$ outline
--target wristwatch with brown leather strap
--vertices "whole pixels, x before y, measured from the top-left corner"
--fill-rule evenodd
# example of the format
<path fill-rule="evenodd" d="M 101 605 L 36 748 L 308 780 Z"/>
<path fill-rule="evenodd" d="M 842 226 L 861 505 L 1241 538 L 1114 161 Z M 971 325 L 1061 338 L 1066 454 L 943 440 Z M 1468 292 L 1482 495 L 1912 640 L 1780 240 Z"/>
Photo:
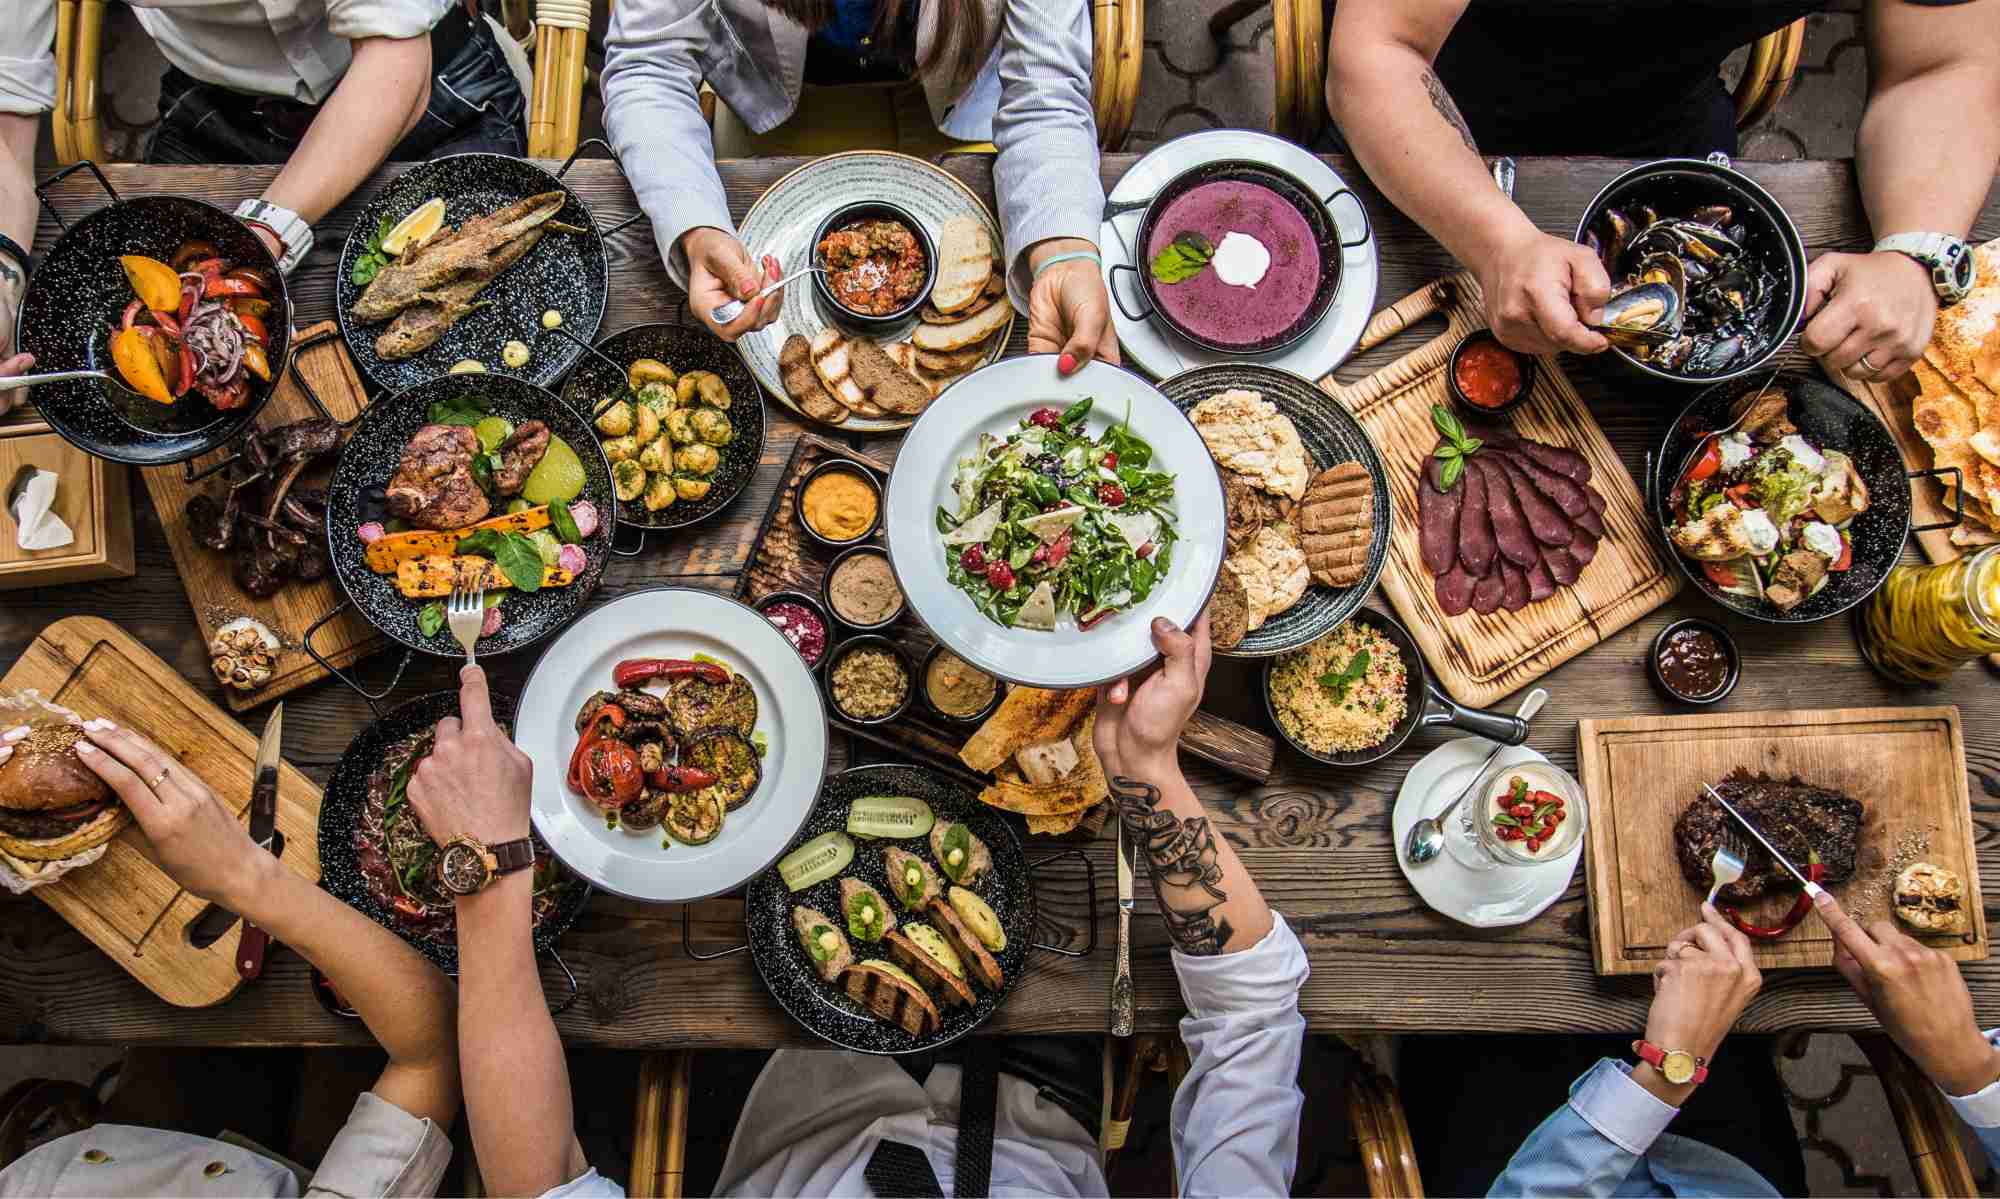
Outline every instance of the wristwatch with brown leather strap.
<path fill-rule="evenodd" d="M 536 863 L 533 840 L 525 837 L 488 847 L 472 836 L 460 836 L 446 843 L 440 850 L 435 867 L 439 883 L 445 891 L 458 897 L 476 894 L 500 876 L 531 867 Z"/>
<path fill-rule="evenodd" d="M 1643 1061 L 1653 1066 L 1672 1085 L 1698 1084 L 1704 1081 L 1708 1074 L 1706 1059 L 1683 1050 L 1664 1050 L 1644 1039 L 1632 1042 L 1632 1051 Z"/>

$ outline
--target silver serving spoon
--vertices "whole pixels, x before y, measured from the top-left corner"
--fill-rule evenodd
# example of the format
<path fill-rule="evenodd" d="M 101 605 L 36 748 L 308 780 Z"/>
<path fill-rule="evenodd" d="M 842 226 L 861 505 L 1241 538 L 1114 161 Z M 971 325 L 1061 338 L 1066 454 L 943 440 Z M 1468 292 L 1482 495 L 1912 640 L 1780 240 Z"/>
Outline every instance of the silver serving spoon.
<path fill-rule="evenodd" d="M 712 309 L 709 315 L 714 324 L 726 325 L 738 319 L 746 309 L 748 302 L 732 299 Z M 770 291 L 781 288 L 788 283 L 808 275 L 824 272 L 827 268 L 817 265 L 809 265 L 766 286 L 756 298 L 760 298 Z"/>
<path fill-rule="evenodd" d="M 1425 863 L 1436 857 L 1444 845 L 1443 820 L 1456 810 L 1477 783 L 1493 760 L 1506 746 L 1496 743 L 1483 761 L 1474 769 L 1471 780 L 1463 791 L 1436 816 L 1419 819 L 1411 828 L 1404 849 L 1405 858 L 1412 865 Z M 1523 700 L 1515 715 L 1524 722 L 1531 721 L 1547 700 L 1548 694 L 1543 688 L 1534 688 Z"/>
<path fill-rule="evenodd" d="M 0 377 L 0 391 L 8 391 L 38 385 L 85 379 L 95 379 L 108 382 L 128 392 L 133 390 L 120 379 L 107 372 L 91 369 L 78 369 L 66 371 Z"/>

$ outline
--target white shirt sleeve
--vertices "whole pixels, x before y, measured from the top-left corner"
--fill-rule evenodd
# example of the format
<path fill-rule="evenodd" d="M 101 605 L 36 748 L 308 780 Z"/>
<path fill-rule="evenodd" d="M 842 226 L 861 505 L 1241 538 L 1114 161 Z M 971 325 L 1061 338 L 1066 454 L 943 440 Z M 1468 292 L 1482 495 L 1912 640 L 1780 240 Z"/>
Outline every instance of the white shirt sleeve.
<path fill-rule="evenodd" d="M 623 1199 L 626 1193 L 618 1183 L 601 1175 L 593 1167 L 577 1178 L 544 1192 L 540 1199 Z"/>
<path fill-rule="evenodd" d="M 0 113 L 35 116 L 52 110 L 55 101 L 56 71 L 53 52 L 56 0 L 21 0 L 13 18 L 0 21 Z"/>
<path fill-rule="evenodd" d="M 1023 312 L 1032 280 L 1024 250 L 1052 237 L 1073 237 L 1096 243 L 1105 201 L 1099 170 L 1097 134 L 1092 107 L 1092 44 L 1089 6 L 1079 0 L 1005 0 L 999 52 L 1000 100 L 991 127 L 997 151 L 993 171 L 1011 299 Z"/>
<path fill-rule="evenodd" d="M 374 37 L 406 39 L 428 34 L 452 6 L 453 0 L 326 0 L 326 22 L 328 31 L 335 36 L 350 41 Z M 445 64 L 439 63 L 433 66 L 440 68 Z"/>
<path fill-rule="evenodd" d="M 1297 1084 L 1305 1027 L 1297 999 L 1309 972 L 1305 951 L 1282 917 L 1274 914 L 1274 927 L 1255 947 L 1229 954 L 1191 958 L 1175 950 L 1172 956 L 1189 1012 L 1179 1027 L 1192 1059 L 1190 1071 L 1174 1098 L 1171 1113 L 1172 1139 L 1183 1195 L 1288 1195 L 1297 1157 L 1298 1125 L 1303 1096 Z"/>
<path fill-rule="evenodd" d="M 1947 1093 L 1945 1097 L 1962 1120 L 1981 1135 L 1982 1142 L 1989 1141 L 1989 1134 L 2000 1137 L 2000 1080 L 1968 1096 L 1954 1096 Z M 1984 1033 L 1989 1044 L 2000 1047 L 2000 1028 Z"/>

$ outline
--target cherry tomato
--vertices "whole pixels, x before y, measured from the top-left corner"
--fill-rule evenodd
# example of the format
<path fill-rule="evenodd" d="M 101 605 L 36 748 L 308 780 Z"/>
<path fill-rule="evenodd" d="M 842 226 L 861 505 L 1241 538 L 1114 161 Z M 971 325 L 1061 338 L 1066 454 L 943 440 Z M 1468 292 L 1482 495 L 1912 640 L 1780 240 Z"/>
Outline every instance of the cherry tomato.
<path fill-rule="evenodd" d="M 1535 837 L 1529 837 L 1527 841 L 1527 849 L 1532 853 L 1538 853 L 1541 846 L 1539 838 Z"/>
<path fill-rule="evenodd" d="M 1711 583 L 1717 586 L 1726 588 L 1735 585 L 1737 581 L 1733 572 L 1726 568 L 1726 564 L 1703 561 L 1701 565 L 1704 573 Z"/>
<path fill-rule="evenodd" d="M 1686 478 L 1688 482 L 1704 480 L 1714 475 L 1720 468 L 1719 440 L 1710 440 L 1704 453 L 1690 468 Z"/>
<path fill-rule="evenodd" d="M 591 744 L 586 753 L 581 773 L 585 798 L 605 809 L 619 808 L 639 795 L 644 779 L 636 751 L 622 742 L 601 739 Z"/>
<path fill-rule="evenodd" d="M 1835 572 L 1845 572 L 1852 568 L 1852 541 L 1846 533 L 1842 531 L 1841 538 L 1842 544 L 1840 556 L 1830 564 L 1828 570 Z"/>

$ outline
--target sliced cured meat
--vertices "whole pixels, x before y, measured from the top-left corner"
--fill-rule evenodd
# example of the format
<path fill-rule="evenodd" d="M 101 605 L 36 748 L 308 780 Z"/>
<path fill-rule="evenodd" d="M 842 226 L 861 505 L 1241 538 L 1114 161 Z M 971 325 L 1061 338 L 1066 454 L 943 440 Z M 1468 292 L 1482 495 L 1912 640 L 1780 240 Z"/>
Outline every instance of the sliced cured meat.
<path fill-rule="evenodd" d="M 1497 547 L 1501 557 L 1523 567 L 1535 559 L 1536 553 L 1535 540 L 1504 473 L 1496 463 L 1481 455 L 1467 463 L 1467 475 L 1477 472 L 1482 475 L 1485 503 Z"/>
<path fill-rule="evenodd" d="M 1581 565 L 1567 550 L 1550 547 L 1542 547 L 1542 559 L 1554 581 L 1561 586 L 1569 586 L 1575 583 L 1581 572 Z"/>
<path fill-rule="evenodd" d="M 1607 502 L 1602 495 L 1593 487 L 1585 486 L 1586 497 L 1593 511 L 1601 517 L 1607 508 Z"/>
<path fill-rule="evenodd" d="M 1460 507 L 1465 489 L 1456 486 L 1448 493 L 1439 486 L 1441 463 L 1433 456 L 1428 458 L 1420 476 L 1418 488 L 1421 555 L 1426 567 L 1435 575 L 1441 575 L 1449 569 L 1456 557 Z"/>
<path fill-rule="evenodd" d="M 1498 550 L 1486 500 L 1483 474 L 1471 467 L 1475 459 L 1468 463 L 1456 487 L 1464 493 L 1461 503 L 1458 533 L 1458 557 L 1472 577 L 1480 578 L 1490 573 Z"/>
<path fill-rule="evenodd" d="M 1519 611 L 1530 603 L 1530 587 L 1525 569 L 1504 558 L 1499 565 L 1503 585 L 1502 606 L 1508 611 Z"/>
<path fill-rule="evenodd" d="M 1489 467 L 1489 474 L 1497 472 L 1503 475 L 1534 539 L 1542 544 L 1560 546 L 1567 545 L 1573 538 L 1571 523 L 1564 512 L 1538 490 L 1524 471 L 1505 455 L 1497 455 Z M 1528 562 L 1517 560 L 1524 567 Z"/>
<path fill-rule="evenodd" d="M 1542 466 L 1531 458 L 1514 449 L 1499 451 L 1505 460 L 1525 474 L 1539 492 L 1551 501 L 1573 520 L 1583 513 L 1591 511 L 1585 492 L 1585 487 Z"/>
<path fill-rule="evenodd" d="M 1529 602 L 1538 602 L 1552 596 L 1556 590 L 1556 584 L 1545 562 L 1539 558 L 1527 571 L 1527 579 L 1529 587 Z"/>
<path fill-rule="evenodd" d="M 1575 560 L 1580 568 L 1588 564 L 1593 560 L 1598 547 L 1599 538 L 1579 528 L 1574 539 L 1566 548 L 1568 555 Z"/>
<path fill-rule="evenodd" d="M 1597 538 L 1602 538 L 1605 529 L 1600 511 L 1595 507 L 1588 505 L 1581 514 L 1571 518 L 1575 528 Z M 1594 491 L 1587 493 L 1594 496 Z"/>
<path fill-rule="evenodd" d="M 1469 573 L 1461 562 L 1453 561 L 1447 571 L 1435 576 L 1434 585 L 1436 596 L 1441 609 L 1447 616 L 1455 616 L 1463 613 L 1469 609 L 1477 580 Z"/>
<path fill-rule="evenodd" d="M 1589 483 L 1593 473 L 1589 462 L 1577 451 L 1563 447 L 1552 446 L 1524 438 L 1516 438 L 1514 443 L 1507 448 L 1512 448 L 1546 468 L 1579 484 Z"/>
<path fill-rule="evenodd" d="M 1500 570 L 1496 569 L 1491 574 L 1477 581 L 1473 590 L 1472 603 L 1473 610 L 1481 615 L 1490 614 L 1498 610 L 1504 597 L 1504 582 Z"/>

